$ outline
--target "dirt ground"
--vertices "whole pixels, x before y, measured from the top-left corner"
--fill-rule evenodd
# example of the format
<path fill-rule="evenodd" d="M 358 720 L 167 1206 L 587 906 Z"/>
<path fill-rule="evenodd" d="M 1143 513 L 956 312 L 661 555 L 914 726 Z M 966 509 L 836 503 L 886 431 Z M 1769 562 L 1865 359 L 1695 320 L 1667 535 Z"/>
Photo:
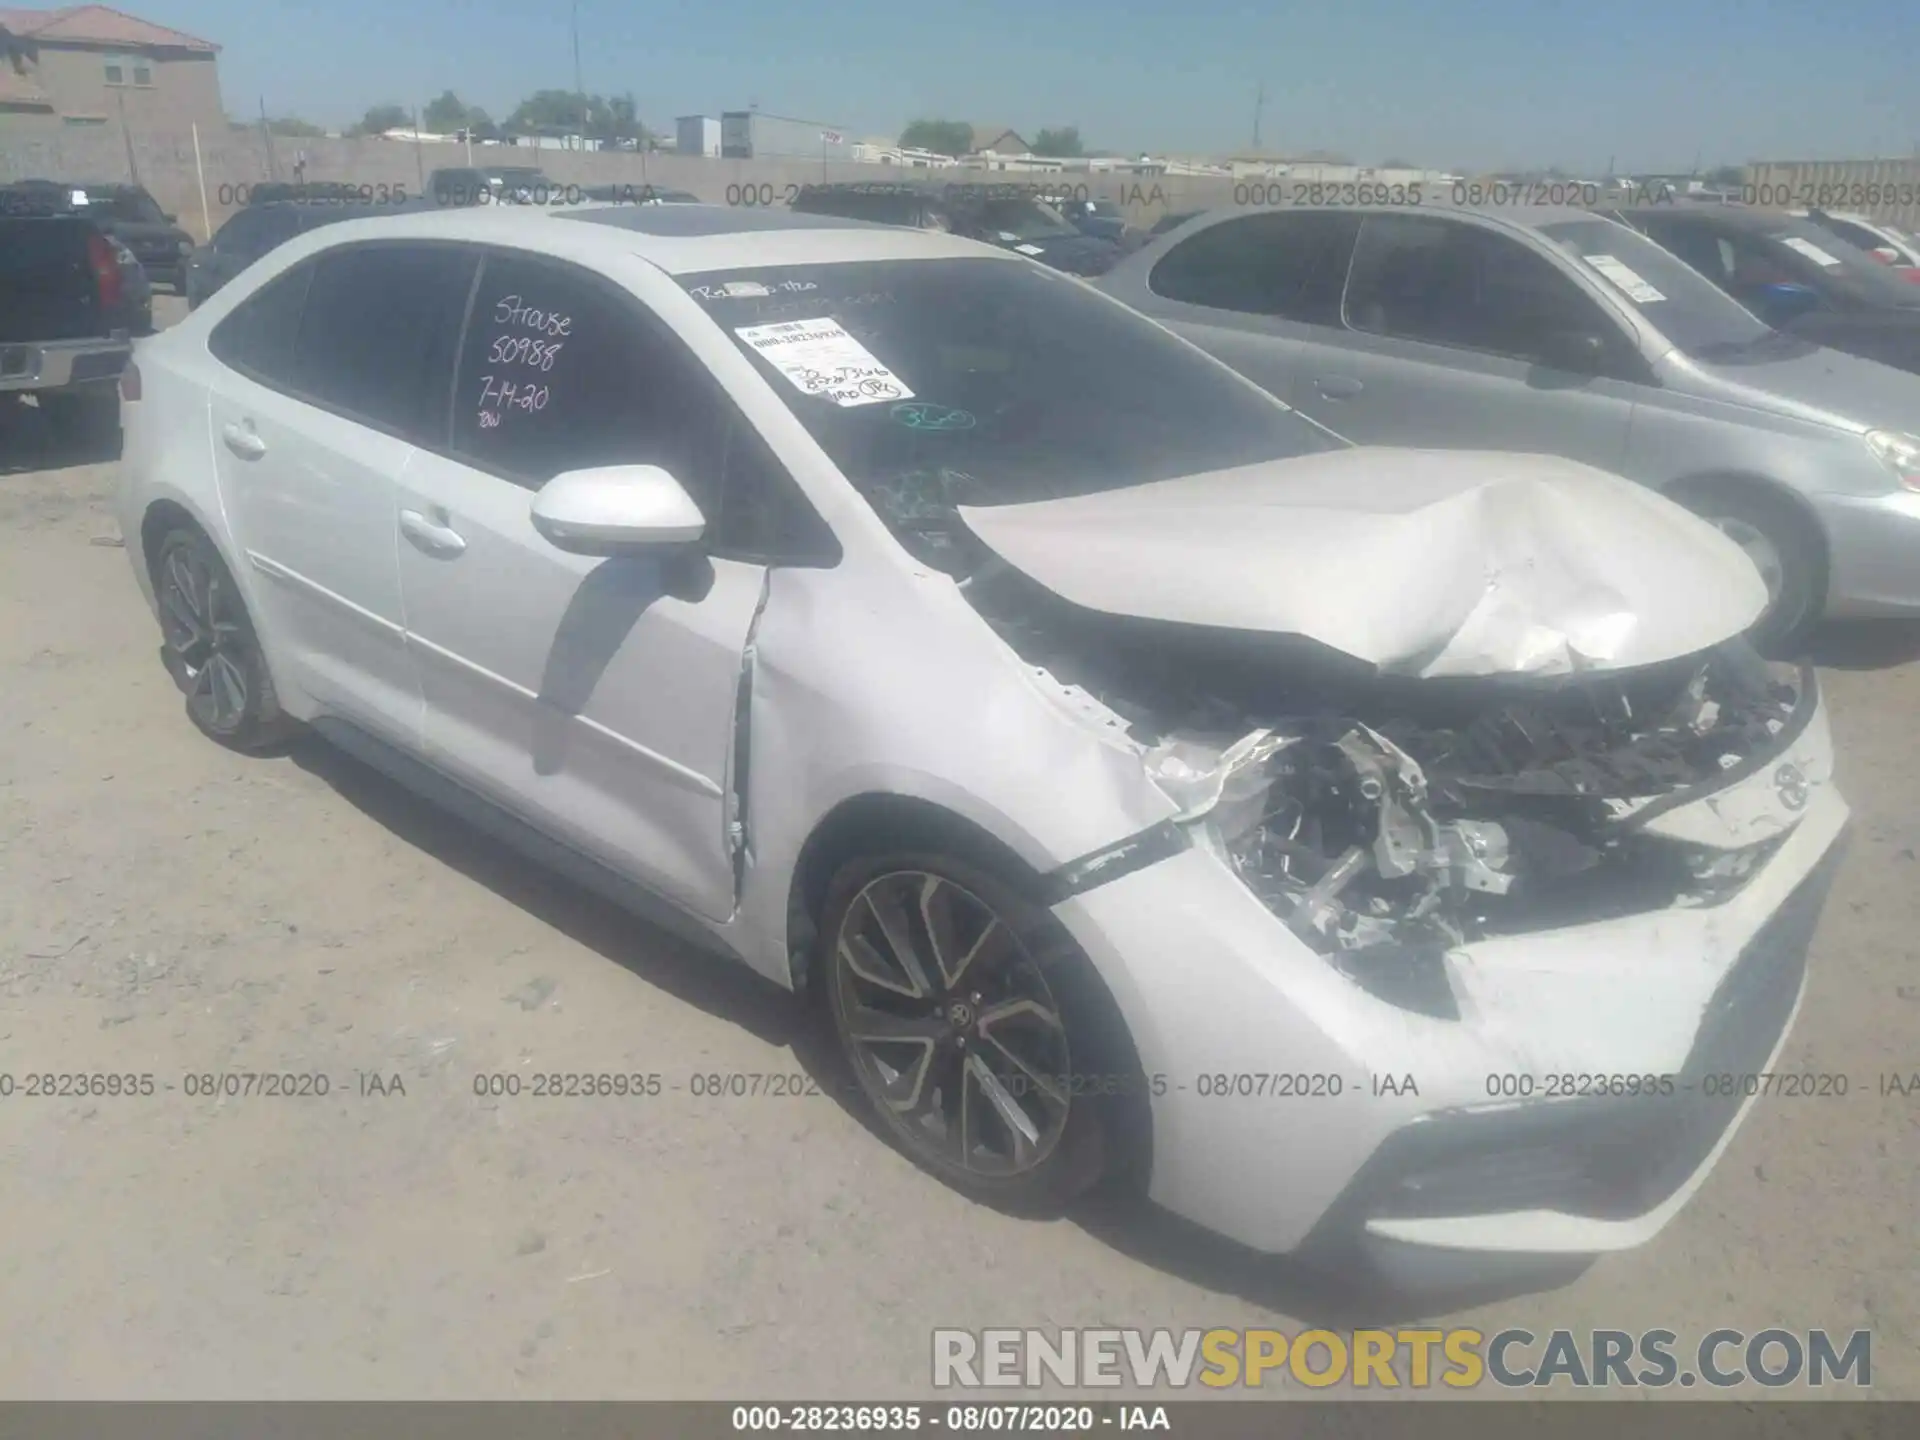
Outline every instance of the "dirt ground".
<path fill-rule="evenodd" d="M 273 759 L 241 759 L 198 737 L 165 675 L 110 512 L 113 463 L 63 463 L 23 408 L 0 428 L 0 1072 L 138 1072 L 159 1078 L 153 1096 L 0 1100 L 0 1396 L 15 1398 L 927 1398 L 934 1326 L 1296 1326 L 1338 1304 L 1282 1262 L 1259 1260 L 1148 1213 L 1096 1210 L 1053 1224 L 1018 1220 L 964 1202 L 881 1145 L 836 1098 L 694 1097 L 696 1073 L 789 1074 L 814 1064 L 795 1005 L 769 987 L 698 956 L 460 828 L 315 743 Z M 1881 626 L 1824 636 L 1820 650 L 1856 833 L 1815 946 L 1812 984 L 1785 1062 L 1851 1077 L 1849 1097 L 1762 1101 L 1701 1194 L 1655 1242 L 1552 1289 L 1463 1303 L 1438 1312 L 1477 1327 L 1672 1329 L 1687 1343 L 1715 1327 L 1873 1329 L 1875 1394 L 1920 1399 L 1919 1100 L 1878 1095 L 1879 1076 L 1920 1070 L 1920 768 L 1915 762 L 1920 635 Z M 649 1100 L 476 1098 L 476 1074 L 541 1071 L 656 1071 L 681 1088 Z M 231 1070 L 326 1074 L 326 1098 L 189 1098 L 184 1076 Z"/>

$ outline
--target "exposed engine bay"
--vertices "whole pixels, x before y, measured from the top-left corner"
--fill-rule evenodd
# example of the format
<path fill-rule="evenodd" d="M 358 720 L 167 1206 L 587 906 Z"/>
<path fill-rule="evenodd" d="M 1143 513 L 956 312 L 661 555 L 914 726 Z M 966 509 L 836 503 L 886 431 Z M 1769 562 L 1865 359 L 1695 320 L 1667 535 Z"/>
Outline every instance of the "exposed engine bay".
<path fill-rule="evenodd" d="M 1442 950 L 1478 939 L 1723 900 L 1737 891 L 1791 827 L 1717 846 L 1684 843 L 1646 828 L 1655 816 L 1727 787 L 1765 765 L 1800 735 L 1816 703 L 1810 671 L 1766 662 L 1741 638 L 1666 663 L 1581 676 L 1394 677 L 1307 638 L 1122 617 L 1072 604 L 999 559 L 932 506 L 889 517 L 922 559 L 956 577 L 971 603 L 1023 659 L 1123 730 L 1197 842 L 1216 852 L 1304 942 L 1332 957 Z"/>

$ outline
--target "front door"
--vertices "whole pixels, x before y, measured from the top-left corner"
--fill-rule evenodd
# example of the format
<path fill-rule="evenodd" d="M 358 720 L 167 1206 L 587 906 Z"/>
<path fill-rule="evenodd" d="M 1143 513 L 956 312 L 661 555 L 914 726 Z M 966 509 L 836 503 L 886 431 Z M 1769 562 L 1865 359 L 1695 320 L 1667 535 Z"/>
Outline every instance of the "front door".
<path fill-rule="evenodd" d="M 1615 472 L 1624 464 L 1638 382 L 1625 377 L 1640 361 L 1625 331 L 1550 261 L 1518 241 L 1483 227 L 1437 216 L 1375 215 L 1363 224 L 1345 289 L 1343 331 L 1323 331 L 1326 343 L 1313 344 L 1289 397 L 1291 404 L 1354 441 L 1371 444 L 1515 451 L 1563 455 Z M 1536 360 L 1543 337 L 1555 332 L 1597 334 L 1606 346 L 1607 375 L 1573 373 Z"/>
<path fill-rule="evenodd" d="M 429 760 L 547 831 L 702 916 L 723 921 L 734 909 L 734 859 L 727 828 L 735 713 L 748 637 L 766 585 L 764 566 L 705 554 L 582 556 L 553 547 L 530 523 L 531 501 L 542 484 L 564 470 L 616 464 L 659 464 L 687 487 L 712 525 L 719 513 L 710 423 L 715 417 L 690 354 L 629 292 L 575 266 L 503 252 L 487 259 L 469 319 L 454 391 L 452 438 L 445 454 L 418 452 L 401 478 L 396 524 L 408 633 L 420 667 Z"/>

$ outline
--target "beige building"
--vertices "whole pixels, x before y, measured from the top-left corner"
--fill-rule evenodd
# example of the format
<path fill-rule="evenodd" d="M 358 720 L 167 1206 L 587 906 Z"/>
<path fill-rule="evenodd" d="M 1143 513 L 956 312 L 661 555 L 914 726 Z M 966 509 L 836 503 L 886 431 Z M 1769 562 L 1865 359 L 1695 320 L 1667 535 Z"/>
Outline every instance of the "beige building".
<path fill-rule="evenodd" d="M 1025 155 L 1031 153 L 1031 147 L 1025 139 L 1009 127 L 997 125 L 977 125 L 971 125 L 971 138 L 970 153 L 1015 156 Z"/>
<path fill-rule="evenodd" d="M 0 9 L 0 126 L 65 127 L 117 124 L 123 119 L 135 133 L 183 133 L 195 122 L 203 128 L 226 126 L 217 73 L 218 45 L 100 5 L 85 5 L 51 10 Z"/>

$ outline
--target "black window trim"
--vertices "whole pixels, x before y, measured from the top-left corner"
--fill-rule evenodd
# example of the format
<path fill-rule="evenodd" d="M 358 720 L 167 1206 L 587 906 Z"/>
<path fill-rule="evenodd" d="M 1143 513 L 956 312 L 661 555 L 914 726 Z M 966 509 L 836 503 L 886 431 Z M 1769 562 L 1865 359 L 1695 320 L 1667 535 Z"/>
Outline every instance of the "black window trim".
<path fill-rule="evenodd" d="M 1491 225 L 1479 225 L 1455 216 L 1425 212 L 1410 218 L 1402 212 L 1369 213 L 1363 216 L 1348 262 L 1348 273 L 1342 284 L 1339 309 L 1341 329 L 1359 336 L 1392 343 L 1418 345 L 1532 367 L 1540 365 L 1539 360 L 1505 351 L 1443 340 L 1378 332 L 1355 325 L 1347 311 L 1352 274 L 1368 224 L 1377 219 L 1424 218 L 1470 231 L 1478 231 L 1512 243 L 1542 259 L 1608 322 L 1619 344 L 1609 347 L 1609 361 L 1620 360 L 1625 364 L 1610 363 L 1592 378 L 1637 384 L 1652 384 L 1655 378 L 1642 353 L 1637 330 L 1587 286 L 1552 247 L 1530 243 L 1528 239 Z"/>
<path fill-rule="evenodd" d="M 535 496 L 542 486 L 458 447 L 453 441 L 457 391 L 471 323 L 490 259 L 531 263 L 602 291 L 611 298 L 614 313 L 628 315 L 653 337 L 680 354 L 719 408 L 719 420 L 745 431 L 796 505 L 804 507 L 820 545 L 777 554 L 760 554 L 732 546 L 713 532 L 730 514 L 725 491 L 718 497 L 717 514 L 711 516 L 704 548 L 709 557 L 765 566 L 791 568 L 834 568 L 845 556 L 837 534 L 797 481 L 775 447 L 680 334 L 643 299 L 615 281 L 578 262 L 544 252 L 491 243 L 467 246 L 482 253 L 460 326 L 446 387 L 444 423 L 438 443 L 421 446 L 450 461 Z"/>
<path fill-rule="evenodd" d="M 297 261 L 256 288 L 218 323 L 208 337 L 209 348 L 220 329 L 259 295 L 298 269 L 306 268 L 308 273 L 290 353 L 297 356 L 300 332 L 311 297 L 311 288 L 319 266 L 328 259 L 348 252 L 379 249 L 424 248 L 454 252 L 463 256 L 474 256 L 483 248 L 470 242 L 404 237 L 382 238 L 331 245 Z M 275 380 L 215 354 L 221 364 L 273 392 L 401 442 L 425 449 L 433 449 L 428 433 L 408 434 L 404 428 L 328 401 L 283 380 Z M 450 430 L 452 407 L 452 379 L 442 406 L 446 427 Z M 466 309 L 471 309 L 473 288 L 470 283 Z M 463 311 L 460 332 L 464 336 L 466 320 Z M 436 417 L 425 417 L 429 428 Z M 476 282 L 482 268 L 475 266 Z"/>

